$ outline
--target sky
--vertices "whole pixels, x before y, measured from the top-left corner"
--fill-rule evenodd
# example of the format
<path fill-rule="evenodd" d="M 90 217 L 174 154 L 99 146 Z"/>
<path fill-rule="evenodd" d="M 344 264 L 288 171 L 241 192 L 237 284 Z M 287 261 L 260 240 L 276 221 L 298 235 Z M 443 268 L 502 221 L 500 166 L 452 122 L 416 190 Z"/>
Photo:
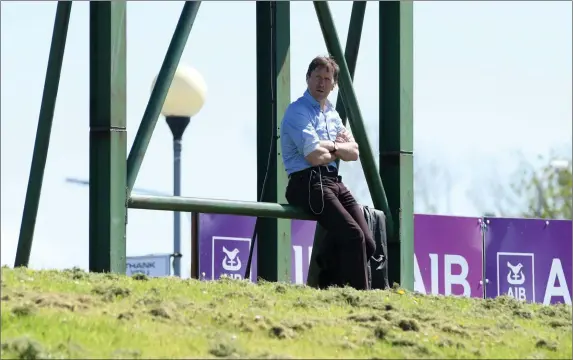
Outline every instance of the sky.
<path fill-rule="evenodd" d="M 485 185 L 493 175 L 506 179 L 515 167 L 518 153 L 531 160 L 558 147 L 571 154 L 572 113 L 571 62 L 572 45 L 571 2 L 416 2 L 414 8 L 414 146 L 416 166 L 424 173 L 425 165 L 435 164 L 448 178 L 428 176 L 439 189 L 430 191 L 441 215 L 480 216 L 484 210 L 474 202 L 476 193 L 487 206 L 495 195 Z M 181 61 L 200 70 L 208 87 L 207 101 L 185 132 L 182 157 L 183 195 L 225 199 L 256 200 L 256 119 L 255 2 L 203 2 Z M 88 178 L 89 130 L 89 2 L 74 2 L 30 263 L 31 268 L 88 268 L 88 188 L 66 183 L 65 177 Z M 30 167 L 54 18 L 56 2 L 1 2 L 1 264 L 13 265 Z M 127 111 L 128 149 L 132 143 L 148 100 L 151 84 L 161 65 L 184 2 L 129 2 L 127 17 Z M 354 86 L 372 145 L 377 146 L 378 120 L 378 34 L 377 2 L 368 3 Z M 291 100 L 298 98 L 305 90 L 305 72 L 309 62 L 315 55 L 327 53 L 312 2 L 291 2 Z M 127 237 L 127 256 L 172 252 L 172 212 L 129 210 Z M 170 131 L 162 118 L 158 121 L 135 187 L 170 193 L 172 188 L 172 148 Z M 342 166 L 341 173 L 361 204 L 371 204 L 359 162 Z M 345 44 L 352 2 L 329 2 L 341 43 Z M 183 275 L 189 275 L 190 224 L 183 216 Z M 239 174 L 233 182 L 217 175 L 221 172 Z"/>

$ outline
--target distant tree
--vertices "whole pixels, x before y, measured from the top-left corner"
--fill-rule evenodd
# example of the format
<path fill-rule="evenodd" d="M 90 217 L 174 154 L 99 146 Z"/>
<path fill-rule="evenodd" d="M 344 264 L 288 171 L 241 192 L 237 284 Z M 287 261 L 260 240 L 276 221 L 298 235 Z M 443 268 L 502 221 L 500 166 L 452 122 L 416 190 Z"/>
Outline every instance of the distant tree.
<path fill-rule="evenodd" d="M 536 165 L 522 157 L 516 170 L 505 184 L 494 170 L 494 180 L 490 182 L 489 186 L 485 186 L 487 193 L 491 194 L 490 205 L 485 205 L 487 198 L 473 188 L 470 195 L 479 209 L 490 216 L 559 219 L 572 219 L 573 192 L 572 194 L 573 178 L 571 164 L 571 157 L 561 156 L 555 152 L 547 156 L 539 156 Z"/>
<path fill-rule="evenodd" d="M 439 166 L 437 162 L 433 161 L 427 161 L 416 158 L 414 165 L 414 212 L 421 214 L 447 214 L 450 210 L 450 192 L 452 184 L 451 176 L 445 167 Z M 362 204 L 372 204 L 372 200 L 364 176 L 361 163 L 359 161 L 351 163 L 345 163 L 341 164 L 341 173 L 347 186 L 351 189 L 357 201 Z M 386 186 L 385 190 L 388 191 L 387 184 L 383 184 Z"/>
<path fill-rule="evenodd" d="M 471 200 L 478 211 L 478 215 L 488 217 L 519 217 L 517 210 L 523 207 L 520 203 L 516 195 L 511 186 L 511 180 L 506 176 L 502 176 L 499 171 L 492 162 L 483 162 L 479 169 L 481 178 L 476 177 L 467 191 L 467 197 Z"/>
<path fill-rule="evenodd" d="M 445 214 L 449 213 L 451 209 L 450 204 L 450 193 L 452 185 L 452 180 L 448 171 L 445 167 L 439 166 L 437 162 L 433 161 L 424 161 L 417 157 L 414 162 L 414 212 L 426 214 Z"/>
<path fill-rule="evenodd" d="M 555 155 L 550 157 L 541 158 L 543 165 L 535 169 L 530 163 L 525 163 L 515 176 L 514 181 L 511 185 L 512 189 L 519 198 L 523 199 L 523 208 L 520 212 L 520 217 L 537 218 L 560 219 L 572 219 L 572 206 L 573 199 L 572 195 L 573 177 L 571 167 L 571 159 L 557 158 Z"/>
<path fill-rule="evenodd" d="M 430 160 L 422 156 L 416 156 L 414 163 L 414 212 L 426 214 L 446 214 L 450 212 L 450 192 L 452 185 L 452 179 L 449 172 L 445 166 L 440 166 L 438 161 Z M 355 162 L 341 163 L 341 173 L 347 186 L 351 189 L 357 201 L 362 204 L 372 205 L 372 201 L 370 193 L 365 180 L 361 162 L 360 160 Z M 378 129 L 375 123 L 366 123 L 367 131 L 372 149 L 374 154 L 378 153 Z M 347 127 L 352 131 L 351 127 L 348 123 Z"/>

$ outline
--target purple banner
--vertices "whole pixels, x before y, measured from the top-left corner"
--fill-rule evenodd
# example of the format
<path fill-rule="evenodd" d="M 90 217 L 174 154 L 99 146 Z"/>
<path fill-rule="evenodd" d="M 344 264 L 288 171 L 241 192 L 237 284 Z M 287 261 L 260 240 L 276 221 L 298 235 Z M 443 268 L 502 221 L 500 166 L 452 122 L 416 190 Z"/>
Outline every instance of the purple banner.
<path fill-rule="evenodd" d="M 476 297 L 483 297 L 482 281 L 482 238 L 479 218 L 468 218 L 422 215 L 415 215 L 415 267 L 416 289 L 422 292 L 449 295 L 462 295 Z M 200 256 L 199 271 L 202 279 L 215 280 L 225 274 L 233 278 L 242 278 L 244 274 L 255 218 L 242 216 L 210 214 L 199 214 L 199 244 Z M 306 283 L 316 224 L 312 221 L 293 220 L 291 231 L 292 240 L 291 261 L 291 282 L 301 284 Z M 256 281 L 256 248 L 252 263 L 251 281 Z"/>
<path fill-rule="evenodd" d="M 313 244 L 316 226 L 316 222 L 314 221 L 292 220 L 291 235 L 292 243 L 291 260 L 292 264 L 291 271 L 291 282 L 298 284 L 306 284 Z"/>
<path fill-rule="evenodd" d="M 430 294 L 453 295 L 482 298 L 484 294 L 482 285 L 483 271 L 483 241 L 480 218 L 426 215 L 414 215 L 415 256 L 414 260 L 415 290 L 424 293 Z"/>
<path fill-rule="evenodd" d="M 243 278 L 249 253 L 249 249 L 256 219 L 255 217 L 215 214 L 199 214 L 199 270 L 200 278 L 206 280 L 215 280 L 224 275 L 237 279 Z M 292 220 L 291 231 L 292 246 L 291 253 L 291 282 L 301 284 L 306 283 L 316 224 L 312 221 Z M 251 268 L 251 281 L 256 281 L 257 273 L 257 250 L 255 246 Z"/>
<path fill-rule="evenodd" d="M 545 304 L 562 303 L 571 304 L 572 260 L 572 222 L 567 220 L 522 219 L 503 218 L 485 218 L 486 228 L 485 240 L 486 262 L 486 297 L 493 297 L 504 295 L 508 295 L 520 300 Z"/>
<path fill-rule="evenodd" d="M 199 214 L 199 270 L 200 278 L 206 280 L 215 280 L 224 275 L 237 279 L 243 278 L 248 257 L 252 233 L 254 228 L 255 218 L 250 217 L 221 214 Z M 254 258 L 251 267 L 251 280 L 256 279 L 257 270 L 256 257 L 257 252 L 255 247 L 254 254 Z"/>

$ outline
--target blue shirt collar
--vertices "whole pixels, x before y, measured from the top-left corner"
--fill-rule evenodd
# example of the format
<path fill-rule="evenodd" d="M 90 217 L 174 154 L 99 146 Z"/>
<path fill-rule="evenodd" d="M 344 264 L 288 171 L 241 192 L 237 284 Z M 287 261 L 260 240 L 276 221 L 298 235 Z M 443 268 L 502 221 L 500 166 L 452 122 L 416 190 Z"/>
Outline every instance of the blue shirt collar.
<path fill-rule="evenodd" d="M 303 97 L 309 101 L 313 107 L 316 107 L 320 109 L 320 104 L 310 93 L 308 89 L 304 92 L 304 93 Z M 332 103 L 327 99 L 326 102 L 325 112 L 333 109 Z"/>

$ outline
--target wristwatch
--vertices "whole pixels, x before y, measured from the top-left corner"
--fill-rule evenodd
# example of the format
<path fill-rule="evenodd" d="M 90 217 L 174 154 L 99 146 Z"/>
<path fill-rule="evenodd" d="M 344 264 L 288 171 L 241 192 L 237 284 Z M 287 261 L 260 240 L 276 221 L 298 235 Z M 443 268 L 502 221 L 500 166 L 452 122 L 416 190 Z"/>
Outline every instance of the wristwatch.
<path fill-rule="evenodd" d="M 331 152 L 334 153 L 337 151 L 337 144 L 334 140 L 333 143 L 334 150 Z"/>

